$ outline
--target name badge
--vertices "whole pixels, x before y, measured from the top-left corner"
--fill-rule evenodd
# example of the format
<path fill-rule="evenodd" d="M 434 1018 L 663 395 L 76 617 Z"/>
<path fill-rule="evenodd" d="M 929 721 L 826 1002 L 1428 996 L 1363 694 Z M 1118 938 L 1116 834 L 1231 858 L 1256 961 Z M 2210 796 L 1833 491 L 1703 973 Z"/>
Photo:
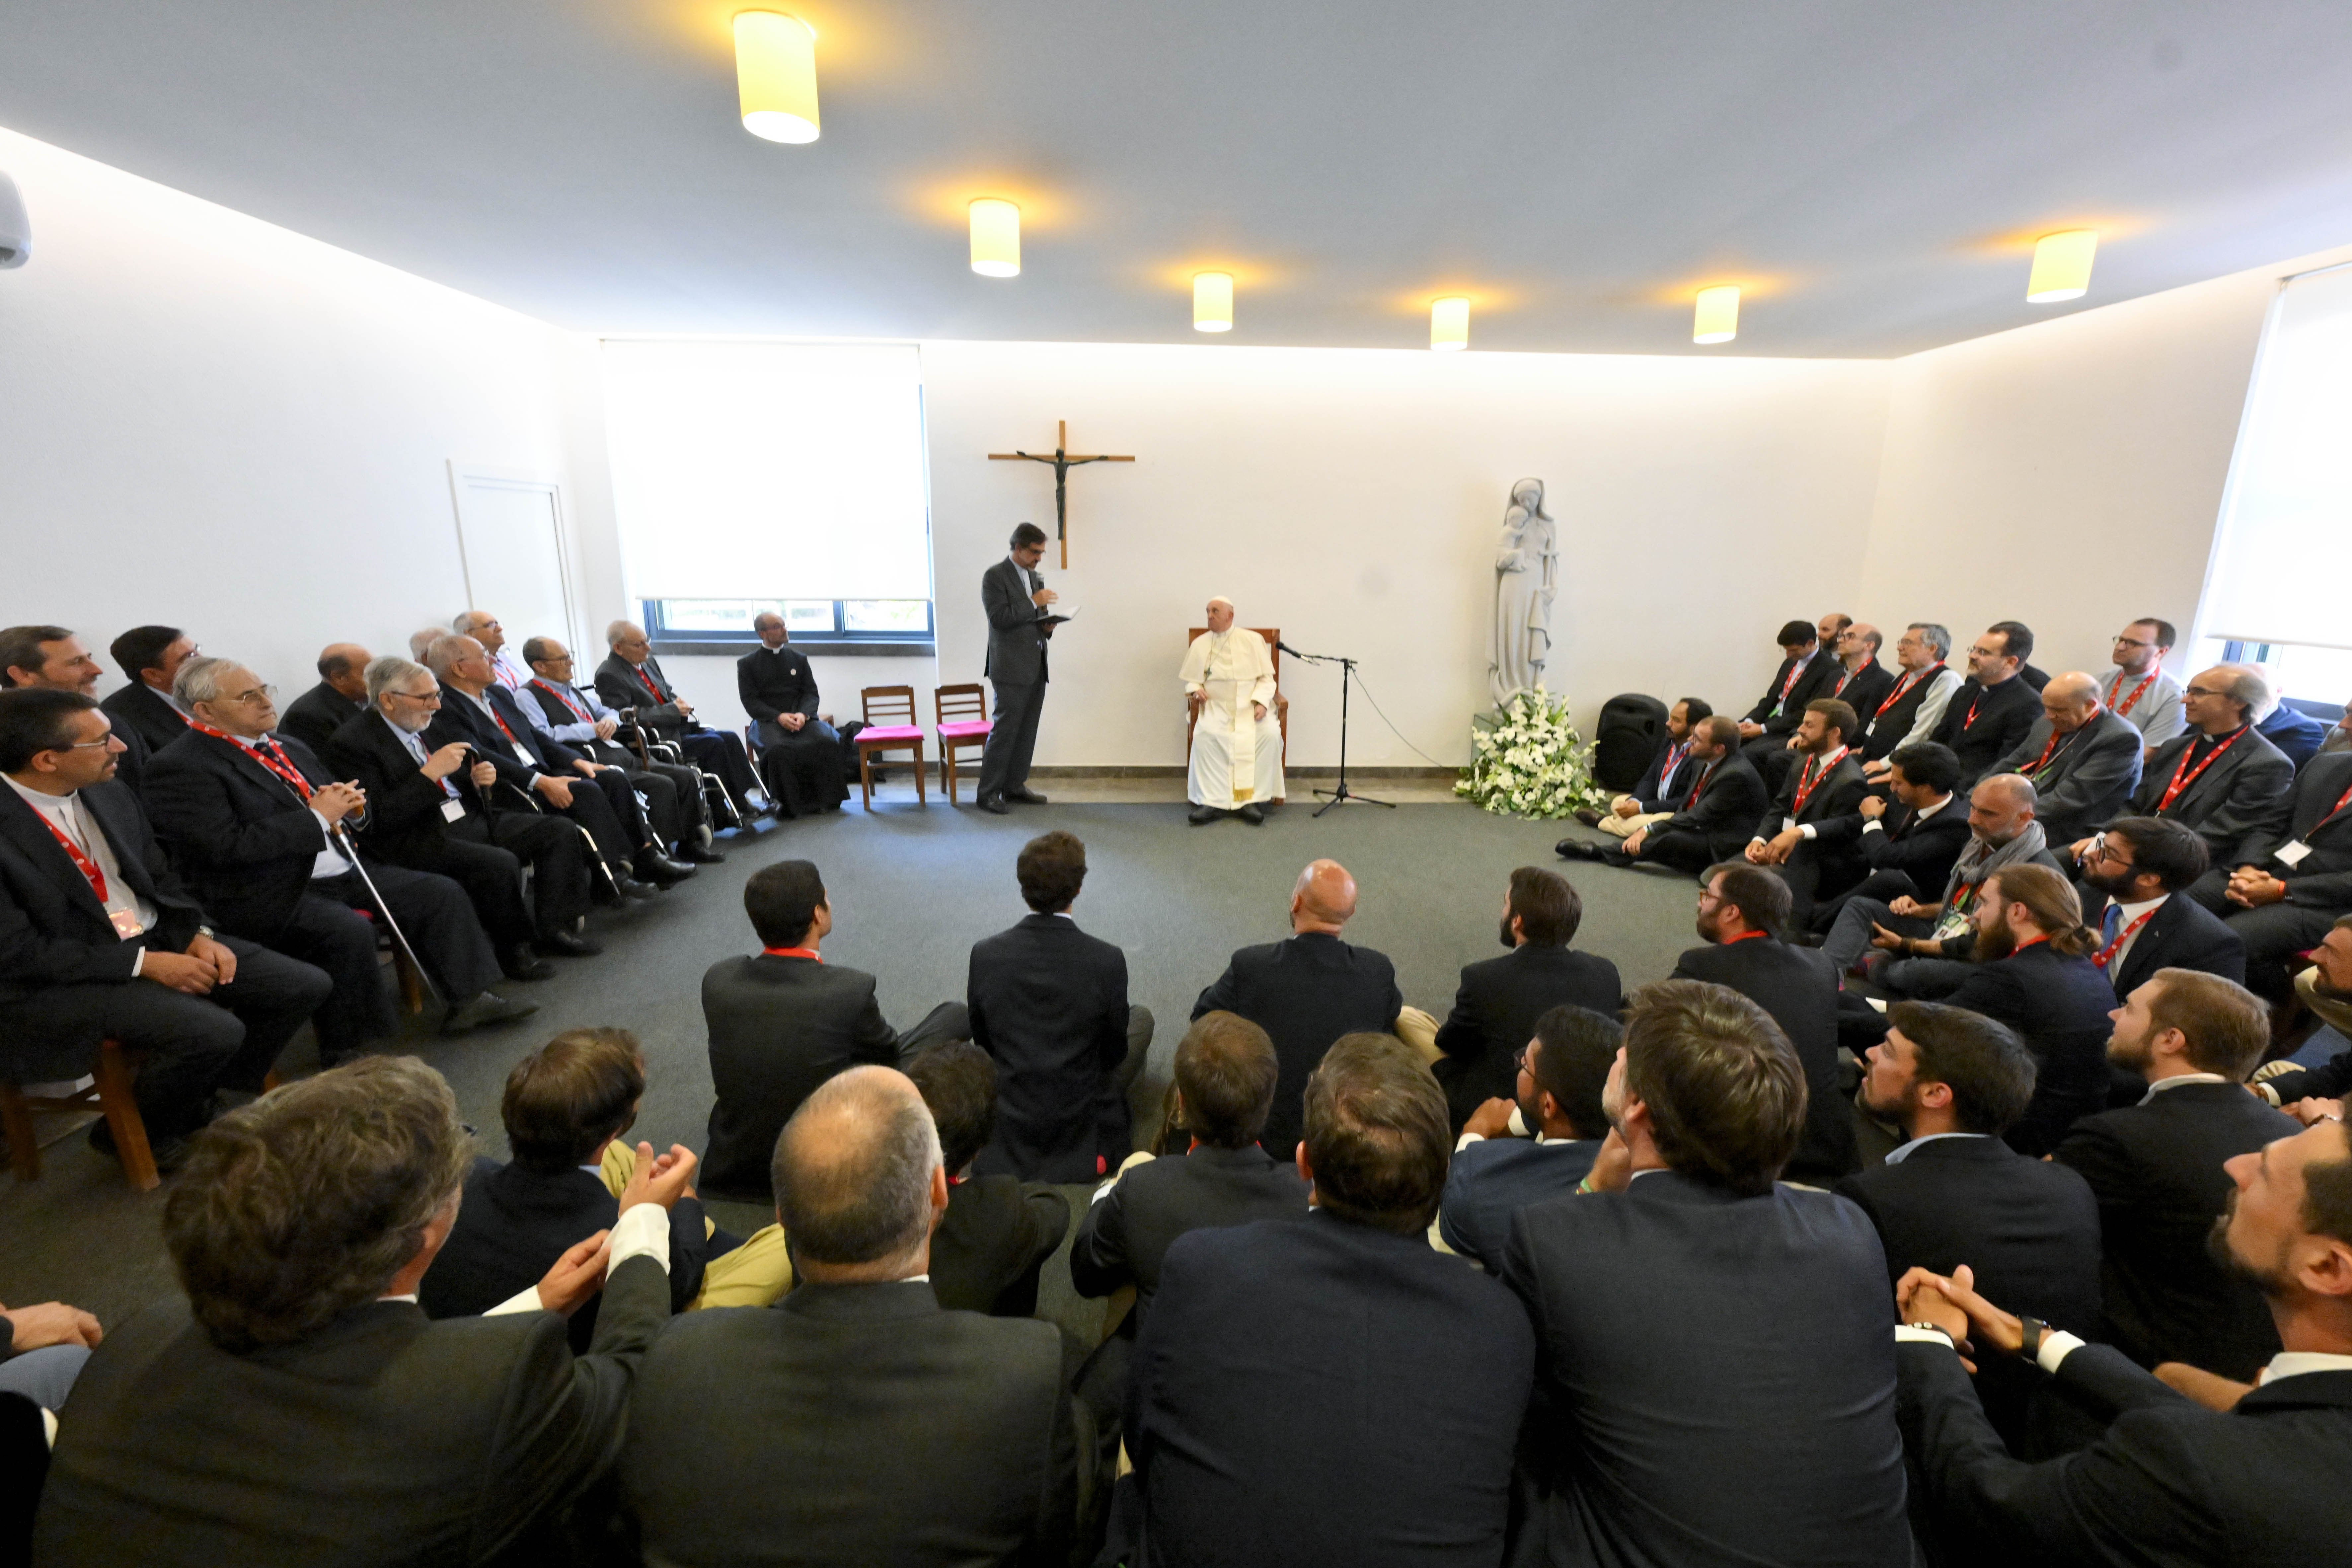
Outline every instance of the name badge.
<path fill-rule="evenodd" d="M 2311 845 L 2300 840 L 2296 840 L 2289 843 L 2275 852 L 2273 858 L 2288 868 L 2293 868 L 2312 852 Z"/>
<path fill-rule="evenodd" d="M 122 940 L 129 940 L 143 934 L 146 929 L 131 911 L 125 910 L 109 910 L 110 923 Z"/>
<path fill-rule="evenodd" d="M 1796 828 L 1799 825 L 1794 816 L 1784 816 L 1783 822 L 1783 832 Z"/>
<path fill-rule="evenodd" d="M 443 801 L 441 809 L 445 821 L 455 823 L 463 820 L 466 815 L 466 806 L 462 799 L 449 798 Z"/>

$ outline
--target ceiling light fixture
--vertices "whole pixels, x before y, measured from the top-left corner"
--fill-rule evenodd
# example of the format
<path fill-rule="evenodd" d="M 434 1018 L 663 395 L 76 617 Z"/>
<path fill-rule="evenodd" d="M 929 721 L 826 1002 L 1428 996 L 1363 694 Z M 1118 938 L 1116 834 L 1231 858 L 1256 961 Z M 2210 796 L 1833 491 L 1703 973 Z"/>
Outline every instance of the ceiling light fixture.
<path fill-rule="evenodd" d="M 1020 274 L 1020 209 L 1016 204 L 1003 199 L 980 198 L 969 203 L 971 268 L 976 273 L 988 278 L 1012 278 Z"/>
<path fill-rule="evenodd" d="M 1732 341 L 1737 334 L 1740 289 L 1735 286 L 1716 286 L 1701 289 L 1696 296 L 1692 342 L 1701 344 L 1714 344 Z"/>
<path fill-rule="evenodd" d="M 814 56 L 815 30 L 798 17 L 776 12 L 754 10 L 739 13 L 733 18 L 741 119 L 746 131 L 767 141 L 795 144 L 812 142 L 819 138 L 819 116 Z"/>
<path fill-rule="evenodd" d="M 2081 298 L 2087 292 L 2096 244 L 2096 231 L 2085 229 L 2055 233 L 2042 237 L 2036 245 L 2026 300 L 2033 303 L 2052 303 Z"/>
<path fill-rule="evenodd" d="M 1469 331 L 1469 299 L 1458 296 L 1437 299 L 1432 305 L 1430 348 L 1435 351 L 1461 351 L 1466 349 Z"/>
<path fill-rule="evenodd" d="M 1233 277 L 1224 272 L 1202 272 L 1195 275 L 1193 280 L 1194 330 L 1208 332 L 1230 331 L 1233 322 Z"/>

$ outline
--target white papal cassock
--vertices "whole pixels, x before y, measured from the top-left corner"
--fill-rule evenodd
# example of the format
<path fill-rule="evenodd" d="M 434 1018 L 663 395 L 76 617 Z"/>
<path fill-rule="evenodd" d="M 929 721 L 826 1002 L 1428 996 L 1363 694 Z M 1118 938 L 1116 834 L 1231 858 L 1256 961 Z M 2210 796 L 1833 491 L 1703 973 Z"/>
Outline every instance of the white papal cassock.
<path fill-rule="evenodd" d="M 1283 796 L 1282 739 L 1275 710 L 1276 688 L 1271 659 L 1265 642 L 1255 631 L 1236 626 L 1223 633 L 1204 633 L 1192 643 L 1179 671 L 1187 693 L 1207 694 L 1193 733 L 1187 795 L 1195 804 L 1230 811 L 1245 803 L 1265 803 Z M 1253 703 L 1265 706 L 1265 717 L 1255 719 Z"/>

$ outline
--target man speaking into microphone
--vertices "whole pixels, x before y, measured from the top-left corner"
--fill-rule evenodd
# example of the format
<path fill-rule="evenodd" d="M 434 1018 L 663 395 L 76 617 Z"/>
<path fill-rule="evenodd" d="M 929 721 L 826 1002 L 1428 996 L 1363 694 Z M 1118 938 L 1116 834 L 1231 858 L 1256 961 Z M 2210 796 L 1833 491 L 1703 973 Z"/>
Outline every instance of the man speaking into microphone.
<path fill-rule="evenodd" d="M 1008 801 L 1043 805 L 1046 799 L 1026 786 L 1048 675 L 1046 642 L 1052 632 L 1052 606 L 1057 597 L 1036 572 L 1047 539 L 1043 530 L 1024 521 L 1013 530 L 1008 557 L 985 570 L 981 588 L 990 632 L 985 670 L 993 689 L 992 725 L 984 748 L 977 803 L 981 809 L 1000 816 L 1009 812 Z"/>

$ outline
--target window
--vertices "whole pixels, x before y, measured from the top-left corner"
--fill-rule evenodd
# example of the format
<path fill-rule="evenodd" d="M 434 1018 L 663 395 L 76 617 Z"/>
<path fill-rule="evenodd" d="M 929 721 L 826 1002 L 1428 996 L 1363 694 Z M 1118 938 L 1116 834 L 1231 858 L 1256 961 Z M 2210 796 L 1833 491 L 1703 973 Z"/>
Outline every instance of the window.
<path fill-rule="evenodd" d="M 2284 281 L 2268 321 L 2231 475 L 2201 612 L 2201 637 L 2266 668 L 2283 696 L 2308 703 L 2340 704 L 2352 693 L 2352 614 L 2347 611 L 2343 584 L 2352 581 L 2352 266 L 2301 275 Z"/>
<path fill-rule="evenodd" d="M 931 645 L 930 552 L 919 357 L 913 346 L 614 341 L 602 345 L 614 501 L 629 593 L 647 605 L 646 625 L 657 645 L 751 643 L 751 616 L 770 608 L 784 615 L 794 639 L 911 652 Z"/>

